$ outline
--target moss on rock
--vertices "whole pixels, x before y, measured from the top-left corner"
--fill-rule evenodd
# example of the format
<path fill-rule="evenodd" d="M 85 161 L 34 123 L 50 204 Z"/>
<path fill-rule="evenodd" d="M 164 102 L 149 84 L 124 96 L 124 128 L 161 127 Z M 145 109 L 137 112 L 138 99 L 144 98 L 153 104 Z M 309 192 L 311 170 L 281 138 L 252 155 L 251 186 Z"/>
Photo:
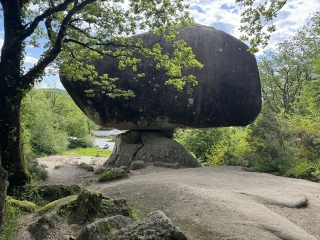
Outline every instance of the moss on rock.
<path fill-rule="evenodd" d="M 79 194 L 82 190 L 79 186 L 75 185 L 73 185 L 69 186 L 60 184 L 58 185 L 48 185 L 40 186 L 39 188 L 39 192 L 41 196 L 42 197 L 47 201 L 49 202 L 54 201 L 61 198 L 67 197 L 67 196 Z"/>
<path fill-rule="evenodd" d="M 86 163 L 83 162 L 79 164 L 78 167 L 81 168 L 82 168 L 90 172 L 94 172 L 94 170 L 93 166 L 90 165 Z"/>
<path fill-rule="evenodd" d="M 110 171 L 103 172 L 98 175 L 98 181 L 102 182 L 111 181 L 116 179 L 127 178 L 128 176 L 128 174 L 124 172 L 119 171 L 109 170 Z"/>
<path fill-rule="evenodd" d="M 28 230 L 32 235 L 35 240 L 41 240 L 45 238 L 52 230 L 56 228 L 61 219 L 60 218 L 56 213 L 52 213 L 45 215 L 38 219 L 38 221 L 30 225 L 29 224 Z"/>
<path fill-rule="evenodd" d="M 37 208 L 37 205 L 35 203 L 28 201 L 22 201 L 14 199 L 15 198 L 8 197 L 7 199 L 7 203 L 11 205 L 11 206 L 15 206 L 22 210 L 22 211 L 29 212 L 35 212 Z"/>
<path fill-rule="evenodd" d="M 76 200 L 78 196 L 76 195 L 73 195 L 66 197 L 53 201 L 42 207 L 38 209 L 38 214 L 41 215 L 47 214 L 53 212 L 59 212 L 60 215 L 62 215 L 64 209 L 67 208 L 66 206 L 72 205 L 75 200 Z"/>
<path fill-rule="evenodd" d="M 101 219 L 97 221 L 86 226 L 80 233 L 76 240 L 89 240 L 87 239 L 93 240 L 106 239 L 111 239 L 115 234 L 118 230 L 127 225 L 133 223 L 133 219 L 119 215 L 115 216 Z"/>

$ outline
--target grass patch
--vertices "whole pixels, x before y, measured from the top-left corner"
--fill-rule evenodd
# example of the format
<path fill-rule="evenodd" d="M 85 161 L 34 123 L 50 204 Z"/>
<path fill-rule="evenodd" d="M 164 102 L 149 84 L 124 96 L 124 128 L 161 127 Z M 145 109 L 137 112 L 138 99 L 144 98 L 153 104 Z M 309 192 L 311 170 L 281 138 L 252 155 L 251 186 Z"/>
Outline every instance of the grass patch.
<path fill-rule="evenodd" d="M 103 172 L 98 175 L 98 181 L 101 182 L 111 181 L 117 179 L 123 178 L 127 178 L 128 177 L 127 173 L 115 171 L 110 170 L 112 171 Z"/>
<path fill-rule="evenodd" d="M 17 231 L 19 224 L 18 220 L 19 212 L 19 208 L 8 204 L 8 205 L 6 208 L 6 214 L 5 220 L 2 226 L 0 226 L 0 240 L 3 240 L 14 239 L 14 236 Z"/>
<path fill-rule="evenodd" d="M 112 151 L 111 150 L 107 150 L 95 148 L 76 148 L 69 151 L 66 151 L 61 154 L 64 156 L 83 156 L 100 157 L 109 157 L 112 153 Z"/>

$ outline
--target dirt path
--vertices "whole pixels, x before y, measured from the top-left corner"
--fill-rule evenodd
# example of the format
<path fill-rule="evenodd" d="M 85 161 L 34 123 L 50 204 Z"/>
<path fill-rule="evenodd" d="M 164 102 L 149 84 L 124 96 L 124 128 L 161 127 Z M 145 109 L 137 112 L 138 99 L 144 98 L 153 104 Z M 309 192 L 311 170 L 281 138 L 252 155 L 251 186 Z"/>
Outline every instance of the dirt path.
<path fill-rule="evenodd" d="M 320 184 L 298 179 L 283 178 L 267 174 L 256 173 L 243 171 L 238 167 L 207 167 L 192 169 L 182 169 L 176 170 L 159 168 L 151 166 L 144 170 L 133 172 L 129 179 L 106 183 L 97 183 L 95 175 L 79 168 L 73 164 L 84 162 L 91 164 L 96 168 L 106 160 L 102 158 L 72 158 L 55 156 L 40 159 L 40 163 L 48 165 L 49 175 L 48 181 L 42 183 L 47 184 L 78 184 L 79 186 L 96 189 L 108 196 L 126 198 L 129 204 L 137 207 L 145 213 L 155 210 L 161 210 L 178 226 L 184 231 L 190 240 L 239 239 L 284 239 L 295 240 L 320 239 Z"/>

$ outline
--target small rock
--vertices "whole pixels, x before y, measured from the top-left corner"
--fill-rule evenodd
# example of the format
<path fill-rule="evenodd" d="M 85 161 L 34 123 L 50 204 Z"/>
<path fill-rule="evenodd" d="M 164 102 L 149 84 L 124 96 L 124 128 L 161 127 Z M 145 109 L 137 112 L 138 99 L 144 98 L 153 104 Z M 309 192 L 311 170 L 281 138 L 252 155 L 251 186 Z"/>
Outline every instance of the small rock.
<path fill-rule="evenodd" d="M 106 218 L 101 219 L 86 226 L 81 232 L 77 238 L 77 240 L 87 240 L 110 239 L 109 236 L 112 236 L 114 232 L 127 225 L 132 223 L 134 221 L 130 218 L 119 215 L 116 216 L 114 216 Z"/>
<path fill-rule="evenodd" d="M 90 165 L 83 162 L 79 164 L 78 167 L 81 168 L 85 169 L 90 172 L 94 172 L 94 170 L 93 166 Z"/>
<path fill-rule="evenodd" d="M 35 240 L 41 240 L 45 238 L 51 231 L 52 229 L 56 228 L 59 222 L 60 222 L 60 218 L 57 213 L 49 213 L 51 214 L 47 214 L 42 217 L 38 219 L 38 221 L 30 225 L 29 224 L 28 231 L 31 233 Z"/>
<path fill-rule="evenodd" d="M 151 213 L 144 219 L 140 221 L 137 221 L 123 228 L 116 232 L 112 240 L 122 240 L 135 239 L 152 240 L 156 239 L 167 240 L 187 240 L 187 237 L 181 232 L 179 228 L 173 225 L 171 221 L 162 211 L 156 211 Z"/>
<path fill-rule="evenodd" d="M 167 168 L 171 168 L 176 169 L 180 167 L 180 164 L 178 163 L 166 163 L 160 162 L 156 162 L 155 161 L 154 166 Z"/>
<path fill-rule="evenodd" d="M 103 172 L 107 171 L 106 168 L 102 167 L 97 168 L 94 172 L 95 174 L 99 174 Z"/>
<path fill-rule="evenodd" d="M 130 169 L 134 170 L 141 169 L 146 167 L 145 164 L 145 162 L 141 160 L 137 160 L 139 161 L 135 161 L 131 163 L 130 168 Z"/>

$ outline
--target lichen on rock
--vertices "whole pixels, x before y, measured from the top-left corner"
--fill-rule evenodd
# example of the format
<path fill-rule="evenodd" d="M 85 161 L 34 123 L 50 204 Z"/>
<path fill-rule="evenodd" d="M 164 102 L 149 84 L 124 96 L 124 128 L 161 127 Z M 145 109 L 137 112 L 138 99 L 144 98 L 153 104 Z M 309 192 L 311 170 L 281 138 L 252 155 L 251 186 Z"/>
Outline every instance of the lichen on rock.
<path fill-rule="evenodd" d="M 40 218 L 34 223 L 30 225 L 29 224 L 28 231 L 31 233 L 35 240 L 43 240 L 52 230 L 56 228 L 61 219 L 60 218 L 57 213 L 52 213 L 44 215 Z"/>

